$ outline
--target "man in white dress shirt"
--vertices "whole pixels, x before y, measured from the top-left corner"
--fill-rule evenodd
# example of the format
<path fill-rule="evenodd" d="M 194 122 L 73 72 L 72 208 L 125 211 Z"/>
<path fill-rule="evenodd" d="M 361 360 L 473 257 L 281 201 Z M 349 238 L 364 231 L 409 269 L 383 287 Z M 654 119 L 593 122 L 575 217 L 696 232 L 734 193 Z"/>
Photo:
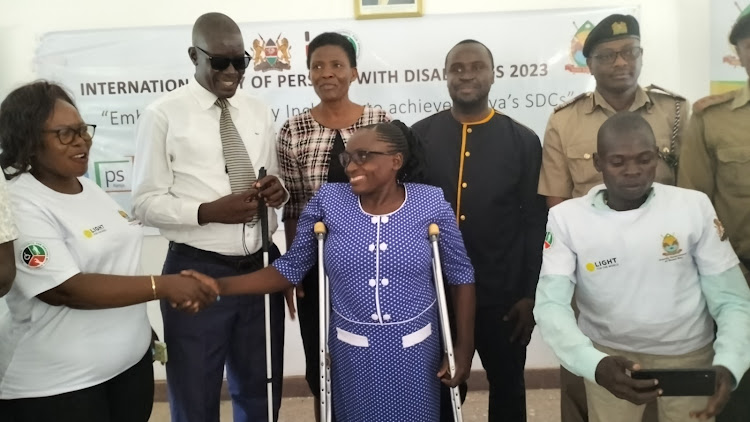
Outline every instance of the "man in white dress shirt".
<path fill-rule="evenodd" d="M 279 178 L 272 113 L 260 100 L 236 92 L 249 61 L 239 27 L 231 18 L 219 13 L 208 13 L 198 18 L 194 25 L 189 56 L 195 67 L 195 78 L 187 85 L 171 92 L 151 104 L 139 119 L 133 196 L 134 212 L 146 225 L 157 227 L 170 242 L 163 272 L 167 274 L 193 269 L 214 277 L 245 274 L 262 268 L 261 225 L 256 217 L 260 200 L 269 206 L 270 232 L 277 230 L 275 208 L 281 207 L 288 195 Z M 263 296 L 225 297 L 196 316 L 178 312 L 162 301 L 161 308 L 169 357 L 167 375 L 172 422 L 219 421 L 220 390 L 225 366 L 234 413 L 234 422 L 267 421 L 264 309 Z M 273 375 L 275 421 L 280 407 L 284 326 L 283 296 L 276 294 L 271 299 Z M 268 177 L 256 181 L 260 167 L 267 168 Z M 278 256 L 278 249 L 273 245 L 270 254 L 272 259 Z"/>
<path fill-rule="evenodd" d="M 0 297 L 4 296 L 10 289 L 16 273 L 14 254 L 13 241 L 19 236 L 11 214 L 10 207 L 10 201 L 7 192 L 6 183 L 4 175 L 0 173 Z"/>

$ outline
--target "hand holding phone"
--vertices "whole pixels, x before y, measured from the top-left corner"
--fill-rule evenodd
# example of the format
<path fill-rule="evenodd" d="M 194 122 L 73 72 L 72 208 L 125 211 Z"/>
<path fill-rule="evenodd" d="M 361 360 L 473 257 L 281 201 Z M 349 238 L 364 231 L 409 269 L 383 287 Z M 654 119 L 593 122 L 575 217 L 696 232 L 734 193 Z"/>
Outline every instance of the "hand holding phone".
<path fill-rule="evenodd" d="M 662 390 L 662 396 L 679 396 L 683 397 L 692 396 L 712 396 L 716 390 L 716 373 L 714 369 L 644 369 L 637 371 L 632 371 L 631 378 L 639 380 L 658 380 L 658 388 Z"/>

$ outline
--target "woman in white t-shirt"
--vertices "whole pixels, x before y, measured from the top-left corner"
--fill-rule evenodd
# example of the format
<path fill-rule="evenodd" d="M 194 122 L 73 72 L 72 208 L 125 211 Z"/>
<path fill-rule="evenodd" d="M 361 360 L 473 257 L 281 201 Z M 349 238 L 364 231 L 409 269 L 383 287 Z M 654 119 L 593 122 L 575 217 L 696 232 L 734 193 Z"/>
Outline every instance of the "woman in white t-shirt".
<path fill-rule="evenodd" d="M 22 86 L 9 94 L 0 106 L 0 165 L 8 179 L 11 206 L 20 235 L 14 244 L 17 276 L 6 300 L 11 314 L 0 322 L 0 419 L 7 421 L 146 422 L 150 416 L 153 399 L 153 371 L 151 355 L 151 331 L 144 302 L 161 298 L 193 311 L 215 300 L 217 287 L 181 275 L 137 276 L 142 244 L 142 224 L 133 220 L 97 185 L 85 177 L 95 126 L 84 123 L 68 93 L 58 85 L 42 81 Z"/>

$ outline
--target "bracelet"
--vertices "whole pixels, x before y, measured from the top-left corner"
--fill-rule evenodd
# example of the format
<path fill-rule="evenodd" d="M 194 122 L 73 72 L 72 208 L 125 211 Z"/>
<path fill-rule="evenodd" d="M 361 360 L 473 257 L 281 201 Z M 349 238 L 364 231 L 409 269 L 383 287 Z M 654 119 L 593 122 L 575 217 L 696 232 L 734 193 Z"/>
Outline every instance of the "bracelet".
<path fill-rule="evenodd" d="M 156 290 L 156 285 L 155 280 L 153 275 L 150 276 L 151 282 L 151 286 L 153 295 L 153 299 L 155 300 L 157 299 Z"/>

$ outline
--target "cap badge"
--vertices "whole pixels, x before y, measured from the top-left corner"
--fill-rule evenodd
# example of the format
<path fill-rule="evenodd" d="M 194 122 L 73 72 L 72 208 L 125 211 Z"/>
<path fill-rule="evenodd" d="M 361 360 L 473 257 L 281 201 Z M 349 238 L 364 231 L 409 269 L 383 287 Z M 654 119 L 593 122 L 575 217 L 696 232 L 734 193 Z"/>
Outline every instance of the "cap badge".
<path fill-rule="evenodd" d="M 628 34 L 628 28 L 626 23 L 624 22 L 616 22 L 612 24 L 612 30 L 613 36 L 619 35 Z"/>

